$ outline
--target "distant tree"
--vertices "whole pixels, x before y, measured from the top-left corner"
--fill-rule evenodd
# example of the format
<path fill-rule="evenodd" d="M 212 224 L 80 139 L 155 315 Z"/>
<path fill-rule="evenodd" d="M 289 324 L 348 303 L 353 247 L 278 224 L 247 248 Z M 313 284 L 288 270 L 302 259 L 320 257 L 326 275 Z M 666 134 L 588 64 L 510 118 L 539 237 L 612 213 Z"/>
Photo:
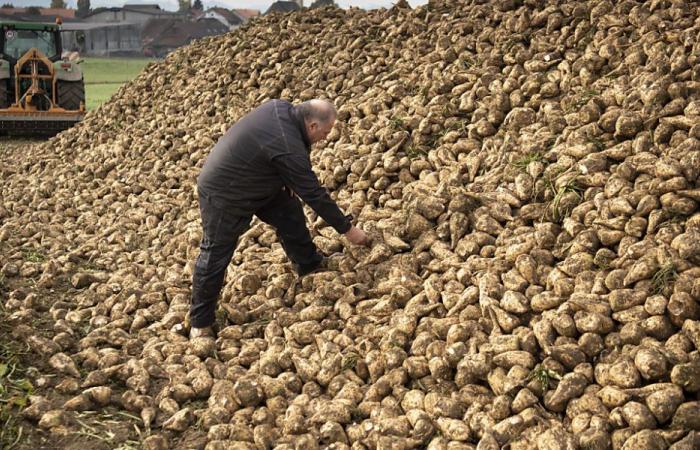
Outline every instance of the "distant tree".
<path fill-rule="evenodd" d="M 201 0 L 195 0 L 192 6 L 192 9 L 203 11 L 203 4 Z"/>
<path fill-rule="evenodd" d="M 29 15 L 41 15 L 41 12 L 40 7 L 35 6 L 31 6 L 26 8 L 26 14 Z"/>
<path fill-rule="evenodd" d="M 179 12 L 184 13 L 188 12 L 192 7 L 192 5 L 191 0 L 178 0 L 179 6 Z"/>
<path fill-rule="evenodd" d="M 66 8 L 66 4 L 64 0 L 51 0 L 50 7 L 53 8 L 63 9 Z"/>
<path fill-rule="evenodd" d="M 7 3 L 3 4 L 0 8 L 0 9 L 13 8 L 14 8 L 13 4 L 10 3 Z"/>
<path fill-rule="evenodd" d="M 76 15 L 79 17 L 86 17 L 90 12 L 90 0 L 77 0 L 77 8 Z"/>

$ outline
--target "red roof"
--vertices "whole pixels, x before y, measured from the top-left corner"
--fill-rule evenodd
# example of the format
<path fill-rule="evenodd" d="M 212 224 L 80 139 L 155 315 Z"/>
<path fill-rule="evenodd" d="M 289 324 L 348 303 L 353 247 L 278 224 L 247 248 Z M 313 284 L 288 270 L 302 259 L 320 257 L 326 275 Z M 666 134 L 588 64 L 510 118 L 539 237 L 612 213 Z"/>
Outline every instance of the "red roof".
<path fill-rule="evenodd" d="M 40 14 L 43 16 L 49 16 L 54 17 L 59 16 L 63 18 L 75 18 L 75 10 L 66 8 L 39 8 Z M 28 8 L 0 8 L 0 12 L 4 14 L 10 15 L 17 14 L 26 14 Z"/>
<path fill-rule="evenodd" d="M 234 9 L 233 11 L 235 12 L 247 20 L 256 16 L 260 15 L 260 11 L 259 10 L 251 9 Z"/>

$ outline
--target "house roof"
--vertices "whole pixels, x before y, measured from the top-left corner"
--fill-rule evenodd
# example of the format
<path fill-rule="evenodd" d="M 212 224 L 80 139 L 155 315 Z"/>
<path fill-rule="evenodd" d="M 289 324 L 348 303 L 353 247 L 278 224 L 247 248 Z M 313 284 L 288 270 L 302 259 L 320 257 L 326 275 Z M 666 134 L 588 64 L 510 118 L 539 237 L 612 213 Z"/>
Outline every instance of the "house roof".
<path fill-rule="evenodd" d="M 218 21 L 214 19 L 206 19 L 196 22 L 179 22 L 178 30 L 186 33 L 194 39 L 215 35 L 227 33 L 229 30 Z"/>
<path fill-rule="evenodd" d="M 49 16 L 54 17 L 59 16 L 64 19 L 75 18 L 75 10 L 66 8 L 39 8 L 41 16 Z M 28 8 L 0 8 L 0 13 L 6 16 L 15 15 L 26 15 Z"/>
<path fill-rule="evenodd" d="M 259 10 L 251 9 L 234 9 L 233 11 L 246 20 L 247 20 L 260 15 L 260 11 Z"/>
<path fill-rule="evenodd" d="M 144 46 L 173 48 L 185 45 L 196 39 L 208 36 L 216 35 L 225 33 L 230 30 L 216 19 L 205 19 L 195 22 L 187 22 L 171 19 L 151 19 L 146 25 L 142 34 L 142 41 Z"/>
<path fill-rule="evenodd" d="M 308 7 L 313 8 L 319 8 L 329 6 L 333 7 L 337 7 L 337 5 L 334 0 L 316 0 Z"/>
<path fill-rule="evenodd" d="M 205 15 L 205 11 L 199 10 L 192 8 L 189 12 L 190 16 L 194 19 L 198 19 L 204 16 Z"/>
<path fill-rule="evenodd" d="M 96 29 L 111 28 L 125 28 L 136 26 L 138 26 L 138 24 L 128 22 L 106 23 L 78 22 L 72 22 L 68 23 L 64 23 L 61 28 L 65 31 L 84 31 Z"/>
<path fill-rule="evenodd" d="M 163 11 L 158 4 L 131 4 L 127 3 L 123 5 L 125 9 L 140 10 L 152 10 Z"/>
<path fill-rule="evenodd" d="M 151 7 L 147 8 L 141 8 L 141 6 L 153 6 L 151 5 L 126 5 L 123 7 L 113 7 L 96 9 L 85 17 L 89 17 L 106 11 L 115 12 L 126 11 L 137 12 L 143 14 L 163 16 L 180 16 L 181 14 L 174 12 L 160 9 L 156 4 L 157 10 Z"/>
<path fill-rule="evenodd" d="M 215 8 L 211 8 L 206 12 L 215 12 L 222 16 L 231 25 L 237 25 L 242 24 L 245 19 L 240 16 L 235 12 L 227 9 L 218 7 L 213 7 Z"/>
<path fill-rule="evenodd" d="M 159 19 L 150 19 L 144 26 L 141 34 L 143 43 L 146 44 L 156 39 L 175 24 L 176 21 L 172 19 L 164 19 L 166 18 Z"/>
<path fill-rule="evenodd" d="M 300 6 L 295 2 L 291 1 L 281 1 L 281 0 L 273 3 L 266 12 L 265 14 L 276 13 L 287 13 L 300 10 Z"/>

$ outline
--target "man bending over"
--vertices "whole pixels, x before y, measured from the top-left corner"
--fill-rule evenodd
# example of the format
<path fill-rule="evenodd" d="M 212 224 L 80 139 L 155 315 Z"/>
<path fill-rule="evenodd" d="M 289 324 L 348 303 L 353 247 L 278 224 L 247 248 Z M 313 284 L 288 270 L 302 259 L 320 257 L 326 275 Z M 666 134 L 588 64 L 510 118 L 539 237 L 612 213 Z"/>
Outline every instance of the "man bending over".
<path fill-rule="evenodd" d="M 309 152 L 312 144 L 324 140 L 333 127 L 337 113 L 333 104 L 322 100 L 311 100 L 295 106 L 284 100 L 271 100 L 253 110 L 233 125 L 217 143 L 206 160 L 197 182 L 203 235 L 193 274 L 192 299 L 190 311 L 191 337 L 214 336 L 213 329 L 217 299 L 224 282 L 225 272 L 231 260 L 239 238 L 249 227 L 253 215 L 275 228 L 279 240 L 299 277 L 324 268 L 324 259 L 312 241 L 298 196 L 339 233 L 344 234 L 350 242 L 356 245 L 368 245 L 367 235 L 360 229 L 352 225 L 349 217 L 344 215 L 319 182 L 312 169 Z"/>

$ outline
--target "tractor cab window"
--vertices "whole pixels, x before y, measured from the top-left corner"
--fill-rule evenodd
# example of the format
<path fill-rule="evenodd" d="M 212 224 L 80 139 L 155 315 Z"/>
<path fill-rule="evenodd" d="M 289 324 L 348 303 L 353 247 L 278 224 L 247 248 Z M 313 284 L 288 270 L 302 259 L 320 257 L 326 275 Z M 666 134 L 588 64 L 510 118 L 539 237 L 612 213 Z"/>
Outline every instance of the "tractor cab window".
<path fill-rule="evenodd" d="M 3 53 L 13 58 L 18 59 L 32 48 L 36 48 L 46 56 L 50 58 L 56 54 L 56 43 L 54 33 L 50 31 L 20 30 L 5 30 L 5 36 Z"/>

